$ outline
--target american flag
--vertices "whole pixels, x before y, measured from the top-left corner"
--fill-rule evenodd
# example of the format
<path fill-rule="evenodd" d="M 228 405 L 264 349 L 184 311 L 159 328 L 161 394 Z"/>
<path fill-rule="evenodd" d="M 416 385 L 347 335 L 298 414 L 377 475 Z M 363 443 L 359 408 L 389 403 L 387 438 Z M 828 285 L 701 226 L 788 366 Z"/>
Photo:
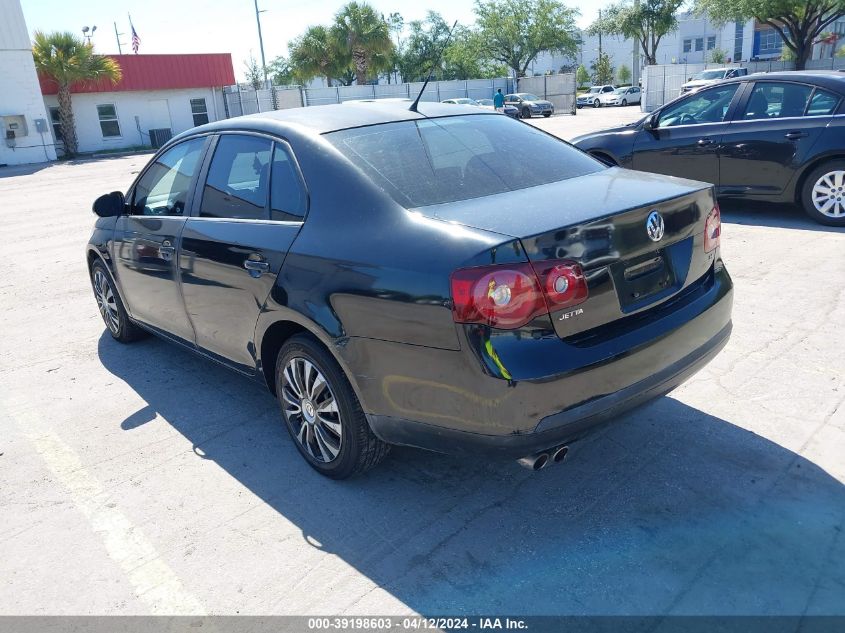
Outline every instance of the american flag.
<path fill-rule="evenodd" d="M 141 39 L 134 28 L 130 17 L 129 22 L 130 20 L 131 36 L 131 45 L 133 50 L 135 54 L 138 54 L 139 47 L 141 42 Z"/>

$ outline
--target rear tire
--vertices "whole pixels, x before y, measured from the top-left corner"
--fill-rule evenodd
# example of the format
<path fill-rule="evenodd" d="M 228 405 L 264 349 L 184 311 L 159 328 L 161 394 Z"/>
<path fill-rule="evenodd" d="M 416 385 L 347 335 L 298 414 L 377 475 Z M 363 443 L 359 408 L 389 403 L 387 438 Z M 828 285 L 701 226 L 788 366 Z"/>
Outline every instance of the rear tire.
<path fill-rule="evenodd" d="M 122 343 L 129 343 L 146 336 L 146 332 L 132 322 L 126 310 L 116 289 L 110 273 L 102 261 L 98 260 L 92 264 L 90 271 L 92 287 L 99 311 L 109 332 L 114 339 Z"/>
<path fill-rule="evenodd" d="M 625 99 L 623 99 L 621 103 L 621 106 L 626 107 L 628 104 L 627 100 Z"/>
<path fill-rule="evenodd" d="M 814 169 L 807 177 L 802 188 L 801 197 L 801 205 L 806 214 L 818 223 L 830 226 L 841 227 L 845 226 L 845 160 L 834 160 L 825 163 Z"/>
<path fill-rule="evenodd" d="M 282 417 L 294 443 L 303 458 L 319 473 L 333 479 L 344 479 L 371 469 L 383 460 L 391 447 L 374 435 L 352 387 L 336 360 L 311 336 L 301 334 L 293 337 L 284 344 L 277 357 L 275 379 L 276 392 Z"/>

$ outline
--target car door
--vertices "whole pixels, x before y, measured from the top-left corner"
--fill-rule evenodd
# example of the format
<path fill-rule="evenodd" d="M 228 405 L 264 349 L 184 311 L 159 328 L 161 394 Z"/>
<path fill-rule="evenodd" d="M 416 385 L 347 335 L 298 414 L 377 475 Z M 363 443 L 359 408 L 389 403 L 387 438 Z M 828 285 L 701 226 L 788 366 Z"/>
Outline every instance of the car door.
<path fill-rule="evenodd" d="M 678 99 L 657 112 L 647 121 L 651 121 L 651 130 L 647 124 L 638 134 L 634 142 L 632 165 L 633 169 L 693 179 L 718 184 L 719 174 L 718 147 L 736 100 L 740 83 L 730 83 L 703 90 Z"/>
<path fill-rule="evenodd" d="M 641 101 L 641 91 L 639 87 L 633 87 L 629 89 L 627 98 L 628 98 L 629 103 L 633 104 L 635 103 L 639 104 Z"/>
<path fill-rule="evenodd" d="M 732 120 L 726 127 L 720 147 L 720 194 L 740 193 L 758 195 L 776 195 L 782 193 L 830 121 L 839 101 L 838 95 L 810 85 L 793 82 L 757 80 L 746 92 Z"/>
<path fill-rule="evenodd" d="M 247 134 L 223 134 L 215 139 L 201 177 L 200 198 L 185 226 L 181 240 L 180 271 L 185 306 L 195 329 L 197 345 L 205 351 L 244 372 L 251 373 L 255 368 L 254 331 L 259 314 L 275 282 L 290 246 L 301 228 L 307 206 L 307 196 L 301 174 L 288 143 L 264 136 Z"/>
<path fill-rule="evenodd" d="M 128 195 L 128 213 L 117 219 L 114 237 L 114 258 L 117 279 L 127 308 L 134 319 L 180 341 L 193 345 L 193 329 L 187 316 L 180 292 L 176 255 L 179 241 L 187 216 L 207 141 L 207 137 L 198 137 L 177 144 L 156 157 L 135 183 Z"/>

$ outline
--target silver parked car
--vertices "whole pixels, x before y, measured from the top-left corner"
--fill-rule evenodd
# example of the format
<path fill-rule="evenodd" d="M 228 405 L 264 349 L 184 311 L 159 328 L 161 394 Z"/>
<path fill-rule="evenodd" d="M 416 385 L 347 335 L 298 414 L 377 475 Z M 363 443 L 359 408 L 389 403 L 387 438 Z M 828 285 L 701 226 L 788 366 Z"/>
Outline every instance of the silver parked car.
<path fill-rule="evenodd" d="M 505 104 L 518 108 L 520 118 L 530 118 L 535 115 L 541 115 L 545 117 L 551 116 L 554 112 L 554 105 L 549 101 L 542 99 L 535 95 L 530 93 L 514 93 L 505 95 Z"/>

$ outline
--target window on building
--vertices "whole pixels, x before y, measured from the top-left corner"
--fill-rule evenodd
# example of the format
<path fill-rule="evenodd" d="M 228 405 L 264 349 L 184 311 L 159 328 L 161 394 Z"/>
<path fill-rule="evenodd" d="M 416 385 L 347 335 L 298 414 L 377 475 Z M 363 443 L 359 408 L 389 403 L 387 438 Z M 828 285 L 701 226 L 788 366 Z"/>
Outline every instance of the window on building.
<path fill-rule="evenodd" d="M 695 41 L 695 51 L 698 52 L 703 51 L 704 47 L 704 42 L 703 38 L 696 38 Z"/>
<path fill-rule="evenodd" d="M 233 135 L 222 135 L 218 143 L 209 170 L 203 193 L 200 212 L 201 217 L 240 219 L 268 219 L 267 207 L 270 165 L 271 140 L 251 136 Z"/>
<path fill-rule="evenodd" d="M 204 125 L 209 122 L 206 100 L 205 98 L 195 98 L 190 100 L 191 109 L 192 113 L 194 126 Z"/>
<path fill-rule="evenodd" d="M 49 110 L 55 141 L 57 142 L 63 141 L 59 111 L 59 107 L 50 107 Z"/>
<path fill-rule="evenodd" d="M 97 106 L 97 110 L 102 134 L 104 138 L 121 136 L 121 132 L 114 104 L 102 104 Z"/>
<path fill-rule="evenodd" d="M 692 48 L 692 40 L 690 39 L 684 39 L 683 42 L 683 53 L 687 53 L 691 52 Z"/>
<path fill-rule="evenodd" d="M 716 45 L 716 36 L 708 36 L 707 41 L 707 50 L 711 50 L 715 49 Z"/>

